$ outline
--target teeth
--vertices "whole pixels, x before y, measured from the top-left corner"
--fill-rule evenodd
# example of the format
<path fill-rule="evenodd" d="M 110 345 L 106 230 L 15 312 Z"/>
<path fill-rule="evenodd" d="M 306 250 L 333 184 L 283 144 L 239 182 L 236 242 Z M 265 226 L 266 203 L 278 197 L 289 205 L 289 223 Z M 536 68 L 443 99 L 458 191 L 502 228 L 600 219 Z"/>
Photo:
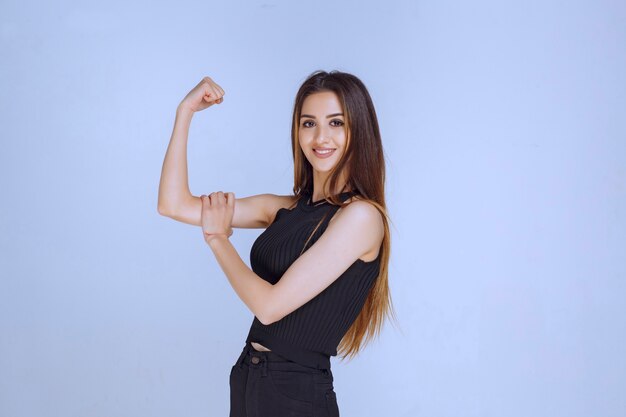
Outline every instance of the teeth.
<path fill-rule="evenodd" d="M 323 150 L 317 149 L 315 151 L 322 154 L 326 154 L 333 151 L 332 150 L 332 149 Z"/>

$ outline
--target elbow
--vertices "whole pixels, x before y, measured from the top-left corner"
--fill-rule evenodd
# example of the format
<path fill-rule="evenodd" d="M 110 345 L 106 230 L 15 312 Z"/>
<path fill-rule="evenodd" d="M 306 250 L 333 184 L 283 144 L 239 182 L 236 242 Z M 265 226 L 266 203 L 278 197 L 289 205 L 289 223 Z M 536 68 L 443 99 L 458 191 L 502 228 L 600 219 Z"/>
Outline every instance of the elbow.
<path fill-rule="evenodd" d="M 257 317 L 260 322 L 264 325 L 269 325 L 277 321 L 278 321 L 278 319 L 274 313 L 270 311 L 266 311 L 261 313 L 257 316 Z"/>
<path fill-rule="evenodd" d="M 164 216 L 171 217 L 171 211 L 169 208 L 162 204 L 158 204 L 157 206 L 157 210 L 160 215 Z"/>
<path fill-rule="evenodd" d="M 272 325 L 272 322 L 264 319 L 265 318 L 257 317 L 262 324 L 266 326 L 270 325 L 271 323 Z"/>
<path fill-rule="evenodd" d="M 275 321 L 264 315 L 260 315 L 262 316 L 257 316 L 258 320 L 264 325 L 267 326 L 273 323 Z"/>
<path fill-rule="evenodd" d="M 263 292 L 259 290 L 258 295 L 252 302 L 251 300 L 250 308 L 255 314 L 256 318 L 264 325 L 268 326 L 280 320 L 284 316 L 281 312 L 281 301 L 276 299 L 275 287 L 271 284 L 264 281 L 263 282 L 266 288 Z"/>

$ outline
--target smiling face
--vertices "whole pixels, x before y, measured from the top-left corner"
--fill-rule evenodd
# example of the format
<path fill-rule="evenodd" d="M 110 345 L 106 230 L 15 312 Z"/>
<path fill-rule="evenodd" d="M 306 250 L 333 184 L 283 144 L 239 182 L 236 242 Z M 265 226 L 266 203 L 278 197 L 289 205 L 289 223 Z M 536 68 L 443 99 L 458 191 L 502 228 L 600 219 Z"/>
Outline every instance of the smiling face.
<path fill-rule="evenodd" d="M 347 136 L 345 126 L 345 118 L 341 104 L 336 93 L 327 91 L 310 94 L 303 102 L 299 124 L 299 144 L 305 156 L 313 168 L 315 187 L 321 186 L 333 167 L 338 163 L 345 151 L 347 144 Z"/>

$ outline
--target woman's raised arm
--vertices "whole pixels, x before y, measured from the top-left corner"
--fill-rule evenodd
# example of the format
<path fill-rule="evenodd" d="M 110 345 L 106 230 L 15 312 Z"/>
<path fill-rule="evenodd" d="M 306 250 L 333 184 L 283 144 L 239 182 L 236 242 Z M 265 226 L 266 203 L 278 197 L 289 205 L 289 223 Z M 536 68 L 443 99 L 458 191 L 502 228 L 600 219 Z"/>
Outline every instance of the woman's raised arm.
<path fill-rule="evenodd" d="M 186 96 L 178 106 L 172 135 L 167 150 L 162 168 L 159 189 L 157 210 L 160 214 L 168 216 L 173 214 L 192 201 L 193 197 L 189 189 L 188 180 L 187 157 L 187 149 L 188 133 L 192 118 L 195 112 L 203 110 L 215 104 L 223 101 L 224 90 L 208 77 L 204 77 Z"/>
<path fill-rule="evenodd" d="M 209 78 L 205 77 L 198 85 L 191 90 L 178 106 L 173 131 L 163 164 L 159 188 L 158 203 L 157 209 L 160 214 L 181 222 L 192 225 L 201 226 L 202 202 L 200 198 L 191 194 L 188 183 L 187 152 L 187 145 L 189 128 L 194 113 L 206 109 L 212 105 L 223 101 L 224 90 Z M 232 227 L 237 228 L 265 228 L 273 221 L 276 211 L 282 207 L 289 207 L 294 201 L 293 196 L 282 196 L 266 193 L 236 199 Z"/>

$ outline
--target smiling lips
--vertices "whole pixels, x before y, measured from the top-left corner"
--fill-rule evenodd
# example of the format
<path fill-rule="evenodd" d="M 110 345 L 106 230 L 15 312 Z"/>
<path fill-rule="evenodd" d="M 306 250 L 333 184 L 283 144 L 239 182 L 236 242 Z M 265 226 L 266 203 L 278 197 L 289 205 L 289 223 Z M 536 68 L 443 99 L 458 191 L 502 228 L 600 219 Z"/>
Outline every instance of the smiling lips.
<path fill-rule="evenodd" d="M 333 154 L 335 150 L 336 149 L 326 148 L 320 148 L 318 149 L 314 149 L 314 154 L 319 158 L 326 158 Z"/>

